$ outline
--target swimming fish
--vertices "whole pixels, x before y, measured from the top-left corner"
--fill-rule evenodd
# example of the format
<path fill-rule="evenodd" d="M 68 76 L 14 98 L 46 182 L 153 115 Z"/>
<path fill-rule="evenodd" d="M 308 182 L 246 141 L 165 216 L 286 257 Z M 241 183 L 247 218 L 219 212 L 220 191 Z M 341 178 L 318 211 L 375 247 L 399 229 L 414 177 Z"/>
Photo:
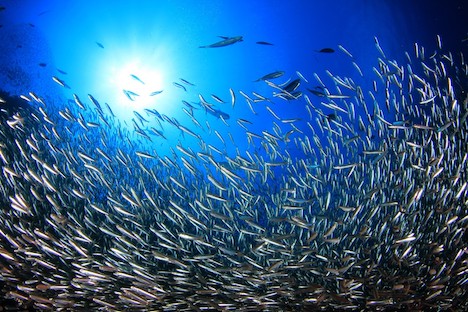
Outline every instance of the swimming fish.
<path fill-rule="evenodd" d="M 198 47 L 200 48 L 210 48 L 223 47 L 234 44 L 235 43 L 243 41 L 243 36 L 236 36 L 234 37 L 220 37 L 224 39 L 223 40 L 209 45 L 203 46 Z"/>
<path fill-rule="evenodd" d="M 160 91 L 155 91 L 150 93 L 149 96 L 154 96 L 162 93 L 164 91 L 162 90 L 158 90 Z"/>
<path fill-rule="evenodd" d="M 308 91 L 317 96 L 321 97 L 325 97 L 327 95 L 322 91 L 316 90 L 308 88 L 306 88 Z"/>
<path fill-rule="evenodd" d="M 179 88 L 185 90 L 183 91 L 187 91 L 187 88 L 183 85 L 177 82 L 173 82 L 173 85 Z"/>
<path fill-rule="evenodd" d="M 128 90 L 125 90 L 124 88 L 123 92 L 129 100 L 134 101 L 135 101 L 135 97 L 139 96 L 140 95 L 132 91 Z"/>
<path fill-rule="evenodd" d="M 182 78 L 179 78 L 184 84 L 192 86 L 194 86 L 196 85 Z"/>
<path fill-rule="evenodd" d="M 271 42 L 261 41 L 257 41 L 256 44 L 263 45 L 268 45 L 272 46 L 275 44 L 269 43 Z"/>
<path fill-rule="evenodd" d="M 135 110 L 133 120 L 126 124 L 100 108 L 99 97 L 88 94 L 89 101 L 73 100 L 56 102 L 36 90 L 14 97 L 0 91 L 0 299 L 4 310 L 99 310 L 212 311 L 419 310 L 424 309 L 467 310 L 467 247 L 466 238 L 468 187 L 467 159 L 468 107 L 466 84 L 468 69 L 463 58 L 439 48 L 431 59 L 423 57 L 423 48 L 417 44 L 408 59 L 388 54 L 388 58 L 375 58 L 376 67 L 361 70 L 375 74 L 374 84 L 360 84 L 359 73 L 351 71 L 349 78 L 326 71 L 326 80 L 315 74 L 320 98 L 296 97 L 305 80 L 300 78 L 277 84 L 267 81 L 260 86 L 246 81 L 238 92 L 229 87 L 232 103 L 236 102 L 235 119 L 189 89 L 173 99 L 187 115 L 177 119 L 149 108 L 144 116 Z M 200 105 L 188 103 L 198 97 Z M 282 104 L 275 96 L 289 101 Z M 205 117 L 209 113 L 220 120 Z"/>
<path fill-rule="evenodd" d="M 216 95 L 212 94 L 211 94 L 211 96 L 216 102 L 221 103 L 227 103 Z"/>
<path fill-rule="evenodd" d="M 324 53 L 334 53 L 335 51 L 334 49 L 330 48 L 322 48 L 322 49 L 315 52 Z"/>
<path fill-rule="evenodd" d="M 64 75 L 68 75 L 66 74 L 68 73 L 62 70 L 57 68 L 57 71 L 62 74 Z"/>
<path fill-rule="evenodd" d="M 222 119 L 226 120 L 230 118 L 230 115 L 220 110 L 210 107 L 206 107 L 205 109 L 207 113 L 208 113 L 218 118 L 222 118 Z"/>
<path fill-rule="evenodd" d="M 284 88 L 283 86 L 283 90 L 289 93 L 293 92 L 294 91 L 299 87 L 300 83 L 300 79 L 296 79 L 288 83 Z"/>
<path fill-rule="evenodd" d="M 255 81 L 255 82 L 263 80 L 268 80 L 278 78 L 284 75 L 284 71 L 277 71 L 267 74 L 256 80 Z"/>
<path fill-rule="evenodd" d="M 130 77 L 136 81 L 144 85 L 145 83 L 137 76 L 133 74 L 130 74 Z"/>
<path fill-rule="evenodd" d="M 57 77 L 54 76 L 52 77 L 53 81 L 54 81 L 61 86 L 66 88 L 69 89 L 71 88 L 64 82 L 64 81 Z"/>

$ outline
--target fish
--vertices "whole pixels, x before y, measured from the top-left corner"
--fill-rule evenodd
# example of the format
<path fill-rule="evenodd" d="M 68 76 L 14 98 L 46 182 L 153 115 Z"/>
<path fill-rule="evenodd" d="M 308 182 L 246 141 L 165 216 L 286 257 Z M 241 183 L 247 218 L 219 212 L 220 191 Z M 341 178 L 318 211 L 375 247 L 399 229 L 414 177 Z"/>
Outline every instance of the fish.
<path fill-rule="evenodd" d="M 144 109 L 147 114 L 150 115 L 156 116 L 157 118 L 162 119 L 162 116 L 161 115 L 157 110 L 153 109 L 148 109 L 146 108 Z"/>
<path fill-rule="evenodd" d="M 303 76 L 301 72 L 297 71 L 296 72 L 296 73 L 300 79 L 304 80 L 307 84 L 308 82 L 308 80 Z"/>
<path fill-rule="evenodd" d="M 134 101 L 135 101 L 135 97 L 137 97 L 140 95 L 132 91 L 128 90 L 125 90 L 124 88 L 123 92 L 129 100 Z"/>
<path fill-rule="evenodd" d="M 295 79 L 289 83 L 284 87 L 282 89 L 287 92 L 290 93 L 294 91 L 299 87 L 300 83 L 300 79 Z"/>
<path fill-rule="evenodd" d="M 277 71 L 267 74 L 256 80 L 255 81 L 255 82 L 263 80 L 268 80 L 278 78 L 284 75 L 284 71 Z"/>
<path fill-rule="evenodd" d="M 69 89 L 71 88 L 64 82 L 64 81 L 57 77 L 53 76 L 52 78 L 54 82 L 55 82 L 61 86 L 66 88 Z"/>
<path fill-rule="evenodd" d="M 268 45 L 272 46 L 275 44 L 269 43 L 271 42 L 261 41 L 257 41 L 256 44 L 263 45 Z"/>
<path fill-rule="evenodd" d="M 102 112 L 102 108 L 99 102 L 90 94 L 88 94 L 88 97 L 93 104 L 96 108 L 97 110 Z"/>
<path fill-rule="evenodd" d="M 194 86 L 196 85 L 190 82 L 185 79 L 181 78 L 179 78 L 184 84 L 192 86 Z"/>
<path fill-rule="evenodd" d="M 141 121 L 144 122 L 142 121 L 146 122 L 150 122 L 149 121 L 145 119 L 145 118 L 141 116 L 142 115 L 137 112 L 138 111 L 133 111 L 134 115 Z"/>
<path fill-rule="evenodd" d="M 162 93 L 163 91 L 164 90 L 160 90 L 152 92 L 148 95 L 150 96 L 154 96 Z"/>
<path fill-rule="evenodd" d="M 323 53 L 334 53 L 335 51 L 334 49 L 330 48 L 323 48 L 319 50 L 316 50 L 316 52 Z"/>
<path fill-rule="evenodd" d="M 211 96 L 216 102 L 221 103 L 226 103 L 226 102 L 222 100 L 222 99 L 217 96 L 213 94 L 211 94 Z"/>
<path fill-rule="evenodd" d="M 198 108 L 188 102 L 184 100 L 182 100 L 182 103 L 191 110 L 195 110 L 198 109 Z"/>
<path fill-rule="evenodd" d="M 236 98 L 234 90 L 231 87 L 229 90 L 231 97 L 231 104 L 233 108 L 235 106 Z"/>
<path fill-rule="evenodd" d="M 237 43 L 243 41 L 243 36 L 236 36 L 234 37 L 220 37 L 224 39 L 223 40 L 209 45 L 203 46 L 198 47 L 200 48 L 212 48 L 223 47 Z"/>
<path fill-rule="evenodd" d="M 200 136 L 191 130 L 187 128 L 186 127 L 179 124 L 178 123 L 177 128 L 178 128 L 183 132 L 181 133 L 186 133 L 194 137 L 195 138 L 201 139 L 200 138 Z"/>
<path fill-rule="evenodd" d="M 145 83 L 137 76 L 133 74 L 130 74 L 130 77 L 136 81 L 144 85 Z"/>
<path fill-rule="evenodd" d="M 68 75 L 66 74 L 68 73 L 62 70 L 57 68 L 57 71 L 62 74 L 64 75 Z"/>
<path fill-rule="evenodd" d="M 338 48 L 347 55 L 351 58 L 353 58 L 353 56 L 346 48 L 341 45 L 338 45 Z"/>
<path fill-rule="evenodd" d="M 306 88 L 309 92 L 319 97 L 326 97 L 326 94 L 322 91 L 317 90 L 308 88 Z"/>
<path fill-rule="evenodd" d="M 187 88 L 183 85 L 179 83 L 175 82 L 173 82 L 173 85 L 184 90 L 185 91 L 187 91 Z"/>
<path fill-rule="evenodd" d="M 251 81 L 242 81 L 242 90 L 229 87 L 236 123 L 230 123 L 230 116 L 197 92 L 188 91 L 174 98 L 174 109 L 186 112 L 181 118 L 146 107 L 144 115 L 135 110 L 133 120 L 127 124 L 103 112 L 97 98 L 88 93 L 89 101 L 83 101 L 72 90 L 73 100 L 53 101 L 44 90 L 31 90 L 16 97 L 0 91 L 0 251 L 1 305 L 7 310 L 249 310 L 418 310 L 435 307 L 447 310 L 466 310 L 467 248 L 466 238 L 468 184 L 466 139 L 468 132 L 467 65 L 462 57 L 454 57 L 436 37 L 434 55 L 428 60 L 421 45 L 406 55 L 385 54 L 376 43 L 378 68 L 362 67 L 362 73 L 375 75 L 372 83 L 361 82 L 359 70 L 311 75 L 320 86 L 305 82 L 299 67 L 294 77 L 278 85 L 268 80 L 260 87 Z M 303 85 L 314 95 L 296 96 Z M 224 121 L 210 120 L 199 118 L 208 113 Z M 347 57 L 351 69 L 358 60 Z M 287 99 L 288 103 L 275 102 L 275 97 Z M 208 87 L 203 94 L 219 92 Z"/>

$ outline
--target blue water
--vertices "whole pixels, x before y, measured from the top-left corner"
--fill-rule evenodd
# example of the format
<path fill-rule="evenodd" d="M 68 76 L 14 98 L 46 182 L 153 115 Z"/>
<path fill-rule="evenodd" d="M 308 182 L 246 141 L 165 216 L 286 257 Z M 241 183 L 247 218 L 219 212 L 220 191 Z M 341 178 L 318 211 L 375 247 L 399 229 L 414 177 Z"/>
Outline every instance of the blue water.
<path fill-rule="evenodd" d="M 396 122 L 394 110 L 386 111 L 384 86 L 379 82 L 377 91 L 372 90 L 379 58 L 384 58 L 375 46 L 378 39 L 387 61 L 408 64 L 406 51 L 414 58 L 415 42 L 424 47 L 428 57 L 437 49 L 437 34 L 442 38 L 442 50 L 457 55 L 462 51 L 467 55 L 468 40 L 467 6 L 464 1 L 452 1 L 450 5 L 424 1 L 95 1 L 25 1 L 0 1 L 0 83 L 0 91 L 6 91 L 17 97 L 22 95 L 31 98 L 30 91 L 45 99 L 45 104 L 25 103 L 45 108 L 56 119 L 34 133 L 48 133 L 57 150 L 87 153 L 99 159 L 100 171 L 113 171 L 112 181 L 122 184 L 124 190 L 135 189 L 141 198 L 146 190 L 162 204 L 170 207 L 169 199 L 181 205 L 217 191 L 204 175 L 209 174 L 228 183 L 218 168 L 230 168 L 229 160 L 240 156 L 254 163 L 267 162 L 303 161 L 311 173 L 322 169 L 320 164 L 354 163 L 361 151 L 343 147 L 348 135 L 335 145 L 343 149 L 342 159 L 328 159 L 319 152 L 316 141 L 311 143 L 318 159 L 305 154 L 299 146 L 302 140 L 316 138 L 325 146 L 334 146 L 325 132 L 319 131 L 320 126 L 336 118 L 344 125 L 351 122 L 346 115 L 323 106 L 323 98 L 309 91 L 324 92 L 316 76 L 326 85 L 330 94 L 355 97 L 356 93 L 335 84 L 330 76 L 348 77 L 363 90 L 372 117 L 378 104 L 388 122 Z M 262 175 L 235 171 L 248 186 L 262 202 L 251 207 L 260 226 L 268 226 L 267 205 L 275 206 L 271 194 L 279 194 L 282 187 L 295 187 L 289 180 L 282 177 L 288 172 L 281 166 L 272 166 L 268 179 Z M 302 96 L 295 101 L 278 98 L 279 91 L 258 78 L 276 71 L 284 71 L 284 75 L 270 81 L 282 86 L 299 78 Z M 119 195 L 123 194 L 121 188 L 102 185 L 86 190 L 89 201 L 100 205 L 111 196 L 127 204 Z M 142 173 L 138 160 L 165 178 L 159 178 L 175 188 L 169 191 L 152 182 L 150 175 L 134 176 L 133 172 Z M 190 160 L 178 147 L 198 154 L 196 178 L 185 170 L 178 155 Z M 167 177 L 185 178 L 182 184 L 205 188 L 180 199 L 174 193 L 179 189 Z M 77 118 L 80 113 L 86 121 L 100 125 L 86 130 L 77 122 L 65 122 L 57 113 L 69 109 Z M 219 37 L 243 36 L 242 41 L 220 48 L 199 48 L 223 40 Z M 72 168 L 54 150 L 46 160 L 67 169 Z M 222 112 L 225 120 L 207 112 L 200 104 L 201 98 L 213 105 L 214 112 Z M 117 165 L 109 169 L 96 147 L 108 153 Z M 362 129 L 359 137 L 372 140 L 388 139 Z M 126 157 L 133 158 L 135 167 L 120 165 L 119 150 Z M 252 98 L 257 94 L 269 99 L 248 104 L 242 93 Z M 135 151 L 161 156 L 150 160 L 135 156 Z M 277 146 L 266 144 L 268 135 L 280 136 Z M 79 175 L 91 175 L 92 169 L 76 166 Z M 304 192 L 297 196 L 306 201 L 319 195 Z M 77 109 L 74 95 L 86 104 L 86 110 Z M 323 186 L 321 197 L 335 189 L 331 186 Z M 313 213 L 323 213 L 315 202 L 309 210 Z M 102 121 L 96 118 L 97 106 L 104 114 Z M 149 139 L 135 133 L 135 128 L 141 128 Z M 156 111 L 163 119 L 147 113 L 148 109 Z M 55 127 L 61 131 L 57 135 L 46 131 Z M 14 76 L 15 71 L 22 74 L 9 80 L 6 71 Z M 369 92 L 375 95 L 377 105 L 370 101 Z M 236 97 L 235 105 L 231 104 L 231 89 Z M 399 94 L 395 84 L 388 91 Z M 217 167 L 205 157 L 210 153 Z M 332 49 L 334 53 L 322 53 L 321 49 Z M 356 110 L 356 115 L 365 117 L 365 112 Z M 52 77 L 64 83 L 65 87 L 53 81 Z M 264 136 L 262 141 L 248 134 Z M 359 187 L 354 186 L 348 192 L 357 192 Z M 305 166 L 290 166 L 289 171 Z M 92 104 L 90 95 L 100 104 Z M 165 137 L 151 134 L 151 129 Z M 288 141 L 284 137 L 292 130 Z M 336 215 L 329 220 L 341 219 Z M 54 139 L 56 135 L 67 139 Z M 307 104 L 306 95 L 312 104 Z"/>
<path fill-rule="evenodd" d="M 375 47 L 374 36 L 378 38 L 381 46 L 390 59 L 404 60 L 404 51 L 414 51 L 413 43 L 417 42 L 430 50 L 436 45 L 436 35 L 441 35 L 446 46 L 460 45 L 468 28 L 461 18 L 467 6 L 461 1 L 451 7 L 437 6 L 417 0 L 412 5 L 399 1 L 334 1 L 200 1 L 7 1 L 2 4 L 5 8 L 0 14 L 2 25 L 28 23 L 40 30 L 46 39 L 52 54 L 52 64 L 46 65 L 71 88 L 62 90 L 66 98 L 71 99 L 73 93 L 86 100 L 90 93 L 101 103 L 108 103 L 122 125 L 131 129 L 135 110 L 142 115 L 145 108 L 154 109 L 186 125 L 191 120 L 184 112 L 182 101 L 198 102 L 201 95 L 220 110 L 230 115 L 231 128 L 227 129 L 218 119 L 201 111 L 196 112 L 197 120 L 205 127 L 206 121 L 223 136 L 230 132 L 240 150 L 247 148 L 244 131 L 234 123 L 236 119 L 241 118 L 254 122 L 248 129 L 253 132 L 272 129 L 274 118 L 262 105 L 254 105 L 255 116 L 237 91 L 241 90 L 248 94 L 256 93 L 270 97 L 273 90 L 263 82 L 252 82 L 264 75 L 277 70 L 285 71 L 285 75 L 274 82 L 282 83 L 289 79 L 297 79 L 296 70 L 310 81 L 309 88 L 319 85 L 312 75 L 316 73 L 326 82 L 330 82 L 325 71 L 341 77 L 354 77 L 357 84 L 371 87 L 370 74 L 379 54 Z M 277 99 L 271 108 L 282 118 L 299 118 L 305 114 L 304 106 Z M 243 36 L 243 41 L 226 47 L 207 49 L 198 48 L 221 40 L 218 36 Z M 181 141 L 180 132 L 165 124 L 162 130 L 170 142 Z M 338 44 L 350 51 L 364 73 L 364 79 L 358 75 L 348 56 L 338 49 Z M 154 143 L 160 154 L 168 154 L 167 144 L 157 138 Z M 187 93 L 172 83 L 181 83 L 180 77 L 192 83 L 194 87 L 186 85 Z M 219 145 L 218 137 L 203 135 L 204 142 Z M 140 95 L 132 102 L 122 91 L 127 89 Z M 237 93 L 236 107 L 230 105 L 230 87 Z M 321 48 L 333 48 L 335 53 L 317 53 Z M 223 99 L 227 104 L 215 103 L 211 94 Z M 149 97 L 150 92 L 163 90 L 161 94 Z M 274 45 L 259 45 L 256 41 L 266 41 Z M 137 75 L 144 84 L 131 77 Z"/>
<path fill-rule="evenodd" d="M 232 1 L 136 1 L 6 1 L 1 4 L 5 9 L 0 12 L 2 31 L 7 31 L 10 25 L 26 24 L 43 35 L 51 55 L 44 69 L 26 57 L 21 60 L 34 76 L 36 71 L 48 70 L 48 76 L 55 76 L 65 82 L 69 89 L 41 78 L 36 84 L 47 83 L 47 88 L 38 95 L 43 96 L 53 88 L 63 96 L 61 103 L 52 103 L 61 109 L 70 104 L 74 94 L 89 104 L 89 93 L 104 107 L 108 105 L 117 118 L 111 120 L 125 132 L 133 132 L 137 112 L 150 122 L 136 122 L 147 132 L 153 127 L 167 138 L 153 137 L 151 141 L 139 138 L 145 149 L 162 156 L 169 155 L 178 143 L 195 151 L 200 150 L 197 140 L 168 123 L 145 113 L 144 109 L 155 110 L 200 135 L 203 141 L 233 157 L 251 147 L 244 131 L 236 122 L 240 117 L 252 123 L 247 126 L 250 132 L 260 134 L 264 131 L 271 133 L 279 129 L 285 134 L 291 127 L 278 121 L 266 108 L 267 105 L 279 118 L 308 120 L 305 100 L 287 101 L 271 96 L 277 91 L 262 81 L 254 82 L 259 78 L 274 71 L 285 71 L 284 75 L 273 82 L 280 84 L 299 78 L 296 70 L 310 82 L 302 82 L 299 90 L 308 95 L 314 105 L 319 106 L 321 99 L 306 91 L 320 85 L 314 76 L 315 72 L 326 85 L 333 84 L 327 72 L 340 77 L 350 77 L 365 90 L 372 90 L 372 81 L 376 78 L 371 68 L 378 67 L 377 57 L 381 57 L 375 46 L 375 36 L 388 58 L 404 64 L 406 60 L 405 50 L 413 54 L 415 42 L 432 52 L 437 45 L 436 35 L 440 35 L 445 48 L 455 52 L 466 48 L 467 24 L 463 17 L 466 12 L 464 1 L 455 1 L 450 5 L 439 6 L 425 1 L 404 2 L 384 1 Z M 201 95 L 218 110 L 230 116 L 226 123 L 198 107 Z M 243 41 L 221 48 L 198 48 L 220 41 L 219 36 L 243 36 Z M 239 91 L 252 96 L 253 92 L 269 98 L 271 102 L 253 103 L 251 109 Z M 197 108 L 193 114 L 199 126 L 192 122 L 186 112 L 191 110 L 181 102 L 186 101 Z M 295 123 L 306 135 L 311 134 L 306 122 L 299 121 Z M 301 157 L 299 149 L 289 145 L 289 154 Z M 235 106 L 231 105 L 230 88 L 237 94 Z M 335 53 L 318 53 L 322 48 L 332 48 Z M 352 59 L 337 46 L 342 46 L 352 54 Z M 215 95 L 227 103 L 217 103 L 211 95 Z M 358 74 L 353 61 L 361 68 L 364 76 Z M 130 98 L 124 93 L 128 91 L 139 94 Z M 18 95 L 38 90 L 23 89 Z M 258 41 L 268 42 L 273 45 L 260 45 Z M 173 83 L 182 84 L 187 90 L 183 90 Z M 181 78 L 195 85 L 184 84 Z M 153 92 L 160 92 L 156 95 L 148 96 Z M 223 143 L 214 130 L 223 138 Z"/>
<path fill-rule="evenodd" d="M 71 89 L 54 85 L 68 101 L 74 93 L 86 102 L 90 93 L 103 107 L 106 102 L 117 117 L 114 122 L 131 131 L 134 127 L 131 120 L 136 118 L 134 110 L 150 121 L 145 128 L 155 127 L 169 139 L 155 138 L 147 149 L 156 149 L 159 155 L 169 155 L 171 148 L 181 140 L 186 147 L 196 148 L 196 140 L 167 123 L 156 123 L 155 118 L 144 113 L 144 109 L 154 109 L 201 135 L 205 143 L 220 147 L 230 155 L 248 148 L 245 131 L 234 122 L 240 118 L 250 121 L 249 129 L 252 133 L 271 132 L 277 123 L 287 132 L 287 127 L 276 120 L 263 104 L 253 104 L 252 111 L 238 91 L 242 91 L 251 96 L 253 91 L 270 99 L 275 90 L 263 82 L 253 82 L 268 73 L 280 70 L 286 73 L 274 82 L 280 84 L 297 78 L 297 70 L 310 82 L 301 84 L 300 90 L 311 98 L 315 105 L 321 101 L 306 91 L 319 85 L 313 74 L 317 73 L 327 86 L 331 81 L 326 72 L 342 77 L 350 77 L 365 89 L 372 89 L 372 67 L 378 67 L 377 58 L 381 57 L 374 44 L 376 36 L 387 57 L 401 63 L 406 61 L 404 51 L 413 52 L 415 42 L 431 51 L 436 47 L 436 35 L 441 35 L 445 49 L 453 51 L 466 49 L 467 24 L 465 20 L 466 6 L 462 0 L 441 6 L 425 1 L 402 2 L 384 1 L 222 1 L 136 1 L 6 1 L 1 4 L 5 9 L 0 12 L 1 23 L 5 32 L 9 25 L 28 24 L 43 35 L 52 56 L 47 65 L 52 74 L 65 82 Z M 185 100 L 195 106 L 200 102 L 200 95 L 218 109 L 230 116 L 228 127 L 218 118 L 206 113 L 198 106 L 194 116 L 204 130 L 197 128 L 183 110 Z M 282 120 L 300 118 L 309 113 L 298 102 L 275 99 L 269 106 Z M 243 42 L 220 48 L 198 48 L 221 40 L 220 36 L 243 36 Z M 235 144 L 221 142 L 212 130 L 216 130 L 227 141 L 228 132 L 232 135 Z M 23 62 L 34 72 L 42 69 L 25 58 Z M 236 92 L 236 105 L 232 107 L 229 88 Z M 352 59 L 339 49 L 339 44 L 353 54 Z M 358 63 L 363 73 L 361 78 L 351 61 Z M 125 94 L 125 90 L 139 94 L 131 100 Z M 335 53 L 318 53 L 323 48 L 333 48 Z M 224 100 L 225 104 L 216 103 L 211 93 Z M 185 86 L 187 91 L 175 86 L 174 81 Z M 307 135 L 308 128 L 305 123 L 299 123 Z M 269 42 L 274 45 L 260 45 L 257 41 Z M 196 86 L 184 85 L 181 78 Z M 159 95 L 149 96 L 154 91 L 162 91 Z M 23 90 L 24 95 L 33 90 Z"/>

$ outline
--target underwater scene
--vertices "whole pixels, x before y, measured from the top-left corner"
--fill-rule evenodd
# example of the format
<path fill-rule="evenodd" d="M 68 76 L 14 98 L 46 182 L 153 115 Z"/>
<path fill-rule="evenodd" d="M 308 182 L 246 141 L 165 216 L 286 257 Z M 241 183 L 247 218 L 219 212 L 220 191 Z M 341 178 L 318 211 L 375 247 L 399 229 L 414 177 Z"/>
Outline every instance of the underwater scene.
<path fill-rule="evenodd" d="M 0 311 L 461 311 L 468 309 L 468 93 L 468 4 L 461 0 L 443 4 L 439 1 L 265 1 L 130 1 L 17 0 L 0 2 Z"/>

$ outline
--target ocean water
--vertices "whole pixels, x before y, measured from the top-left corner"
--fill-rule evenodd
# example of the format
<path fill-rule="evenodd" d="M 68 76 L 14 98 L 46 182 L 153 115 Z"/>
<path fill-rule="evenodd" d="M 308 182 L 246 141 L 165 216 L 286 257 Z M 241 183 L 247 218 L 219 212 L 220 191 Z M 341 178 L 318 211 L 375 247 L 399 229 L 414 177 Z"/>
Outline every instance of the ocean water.
<path fill-rule="evenodd" d="M 0 226 L 1 292 L 4 306 L 40 309 L 258 310 L 377 309 L 466 309 L 467 260 L 466 232 L 467 216 L 466 134 L 468 10 L 464 0 L 446 4 L 424 1 L 0 1 L 0 96 L 2 100 L 0 149 L 2 222 Z"/>
<path fill-rule="evenodd" d="M 348 57 L 337 48 L 339 44 L 352 53 L 353 59 L 366 74 L 371 72 L 379 55 L 375 47 L 374 37 L 378 38 L 383 50 L 395 61 L 405 60 L 404 51 L 413 51 L 415 41 L 429 50 L 437 45 L 436 35 L 441 35 L 446 50 L 456 51 L 467 47 L 460 41 L 466 37 L 466 25 L 463 18 L 465 6 L 460 0 L 447 8 L 424 2 L 396 5 L 387 1 L 376 3 L 339 1 L 334 3 L 294 1 L 290 2 L 220 3 L 202 2 L 192 5 L 188 2 L 142 1 L 133 5 L 123 1 L 94 3 L 22 1 L 8 4 L 2 15 L 5 26 L 25 23 L 37 29 L 43 37 L 51 54 L 48 65 L 42 68 L 37 64 L 29 64 L 27 53 L 22 61 L 34 72 L 44 69 L 52 69 L 54 75 L 66 82 L 71 90 L 62 90 L 68 100 L 73 92 L 84 99 L 91 93 L 98 101 L 108 103 L 124 127 L 132 129 L 133 110 L 142 114 L 145 108 L 152 109 L 184 123 L 188 121 L 181 101 L 198 102 L 200 93 L 212 102 L 211 93 L 230 103 L 230 90 L 263 93 L 272 91 L 265 83 L 253 83 L 257 79 L 276 70 L 287 73 L 277 83 L 297 79 L 296 70 L 311 82 L 309 88 L 319 85 L 312 76 L 315 72 L 327 80 L 326 71 L 341 76 L 352 77 L 366 88 L 371 88 L 371 79 L 359 76 Z M 271 124 L 275 119 L 262 107 L 255 107 L 258 116 L 245 107 L 244 99 L 240 98 L 238 108 L 222 104 L 217 106 L 235 119 L 240 118 L 262 120 L 252 128 L 259 131 L 264 129 L 263 122 Z M 295 118 L 306 113 L 303 106 L 284 102 L 275 104 L 282 118 Z M 225 48 L 201 49 L 197 47 L 220 41 L 219 36 L 244 36 L 244 41 Z M 245 133 L 230 131 L 240 148 L 245 149 Z M 181 84 L 180 78 L 196 84 L 185 91 L 173 85 L 174 81 Z M 179 130 L 169 129 L 164 133 L 173 141 L 179 138 Z M 156 142 L 153 146 L 165 156 L 168 152 L 167 147 Z M 216 118 L 201 116 L 214 124 L 213 128 L 223 128 Z M 315 52 L 327 47 L 334 48 L 335 53 L 321 53 Z M 139 95 L 131 100 L 125 95 L 124 89 Z M 217 139 L 208 137 L 205 142 L 218 144 Z M 256 44 L 260 41 L 270 42 L 273 46 Z M 164 91 L 156 96 L 148 96 L 154 91 Z M 144 84 L 131 77 L 138 76 Z"/>

